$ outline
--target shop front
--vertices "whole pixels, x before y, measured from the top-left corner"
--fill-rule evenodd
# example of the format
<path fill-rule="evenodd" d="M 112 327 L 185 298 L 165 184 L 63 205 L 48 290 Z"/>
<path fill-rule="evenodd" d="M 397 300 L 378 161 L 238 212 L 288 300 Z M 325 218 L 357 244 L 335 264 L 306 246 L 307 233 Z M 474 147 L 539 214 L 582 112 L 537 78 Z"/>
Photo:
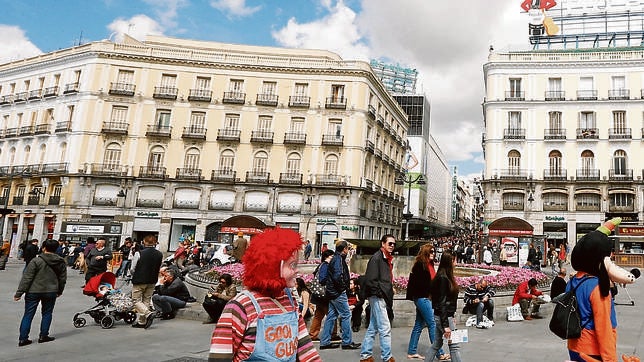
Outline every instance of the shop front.
<path fill-rule="evenodd" d="M 522 266 L 526 264 L 528 255 L 529 244 L 533 241 L 534 237 L 533 233 L 535 229 L 529 223 L 519 218 L 513 217 L 504 217 L 491 222 L 488 227 L 488 243 L 505 249 L 509 265 Z"/>
<path fill-rule="evenodd" d="M 222 222 L 219 232 L 219 242 L 222 243 L 232 244 L 238 233 L 242 232 L 245 238 L 251 240 L 252 236 L 260 233 L 267 227 L 266 224 L 256 217 L 248 215 L 237 215 L 229 218 Z"/>
<path fill-rule="evenodd" d="M 543 228 L 544 238 L 543 242 L 539 244 L 543 253 L 542 265 L 547 265 L 548 253 L 551 248 L 554 249 L 564 247 L 569 244 L 567 239 L 568 231 L 568 224 L 566 219 L 564 216 L 554 215 L 547 215 L 544 217 Z"/>
<path fill-rule="evenodd" d="M 105 238 L 107 244 L 112 250 L 116 250 L 119 245 L 122 233 L 122 223 L 111 220 L 103 220 L 93 219 L 91 220 L 63 220 L 61 227 L 60 240 L 67 241 L 70 243 L 84 243 L 88 237 L 93 237 L 94 239 Z"/>
<path fill-rule="evenodd" d="M 149 235 L 153 235 L 158 238 L 160 229 L 161 222 L 161 218 L 159 212 L 145 211 L 137 211 L 134 218 L 133 225 L 132 234 L 131 236 L 133 240 L 142 241 L 145 236 Z"/>

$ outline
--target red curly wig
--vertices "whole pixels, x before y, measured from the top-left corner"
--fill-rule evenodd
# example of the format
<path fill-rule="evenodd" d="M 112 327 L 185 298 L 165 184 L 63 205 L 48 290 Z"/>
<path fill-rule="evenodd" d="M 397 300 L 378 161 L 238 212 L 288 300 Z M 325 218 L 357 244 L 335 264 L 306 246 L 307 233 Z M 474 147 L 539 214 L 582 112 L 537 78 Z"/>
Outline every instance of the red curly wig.
<path fill-rule="evenodd" d="M 269 229 L 253 237 L 248 248 L 245 253 L 242 260 L 244 267 L 243 285 L 248 289 L 274 298 L 280 296 L 286 287 L 286 282 L 280 275 L 280 270 L 281 262 L 287 260 L 295 252 L 299 251 L 303 246 L 300 234 L 290 229 L 283 229 L 278 227 L 273 229 Z"/>

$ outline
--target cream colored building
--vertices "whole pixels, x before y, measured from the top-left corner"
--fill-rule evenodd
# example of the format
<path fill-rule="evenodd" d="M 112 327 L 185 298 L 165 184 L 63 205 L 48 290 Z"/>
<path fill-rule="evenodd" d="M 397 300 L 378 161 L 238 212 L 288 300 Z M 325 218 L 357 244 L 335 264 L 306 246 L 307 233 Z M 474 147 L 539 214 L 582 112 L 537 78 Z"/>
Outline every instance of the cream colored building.
<path fill-rule="evenodd" d="M 483 105 L 485 126 L 484 141 L 485 173 L 482 185 L 485 196 L 485 217 L 487 222 L 499 222 L 497 228 L 509 230 L 507 236 L 525 236 L 519 230 L 526 226 L 507 218 L 514 217 L 528 223 L 534 228 L 532 235 L 543 235 L 548 242 L 559 244 L 564 241 L 573 246 L 580 234 L 585 234 L 609 217 L 621 216 L 626 223 L 642 224 L 644 149 L 644 51 L 640 47 L 512 52 L 491 52 L 484 68 L 486 95 Z"/>
<path fill-rule="evenodd" d="M 402 187 L 393 182 L 401 172 L 408 126 L 407 116 L 376 79 L 368 63 L 342 60 L 338 55 L 325 51 L 248 46 L 150 36 L 144 43 L 128 38 L 122 43 L 100 41 L 0 65 L 0 173 L 1 201 L 15 211 L 4 218 L 3 236 L 12 238 L 14 254 L 20 240 L 51 237 L 75 241 L 102 234 L 116 244 L 128 235 L 140 239 L 148 233 L 158 234 L 161 251 L 174 250 L 180 239 L 227 240 L 242 226 L 223 223 L 233 216 L 249 215 L 268 225 L 294 228 L 319 245 L 339 237 L 350 239 L 375 239 L 386 233 L 400 234 L 400 218 L 404 201 Z"/>

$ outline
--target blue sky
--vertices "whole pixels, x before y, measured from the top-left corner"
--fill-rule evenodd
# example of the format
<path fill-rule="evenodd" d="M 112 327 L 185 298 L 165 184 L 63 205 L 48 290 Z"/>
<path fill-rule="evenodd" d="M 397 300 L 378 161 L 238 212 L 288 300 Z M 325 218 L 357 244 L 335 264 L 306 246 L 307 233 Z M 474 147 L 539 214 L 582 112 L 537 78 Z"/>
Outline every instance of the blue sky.
<path fill-rule="evenodd" d="M 117 41 L 123 32 L 143 40 L 146 34 L 153 34 L 192 39 L 259 45 L 328 49 L 337 53 L 345 59 L 379 59 L 418 69 L 420 74 L 419 89 L 430 97 L 432 109 L 432 123 L 431 130 L 452 168 L 457 165 L 459 176 L 480 175 L 482 169 L 481 134 L 483 127 L 481 104 L 484 93 L 482 69 L 490 44 L 501 50 L 511 44 L 513 49 L 528 46 L 526 15 L 521 13 L 519 0 L 470 1 L 463 5 L 459 2 L 430 0 L 128 0 L 0 0 L 0 63 L 73 46 L 79 43 L 111 38 Z"/>

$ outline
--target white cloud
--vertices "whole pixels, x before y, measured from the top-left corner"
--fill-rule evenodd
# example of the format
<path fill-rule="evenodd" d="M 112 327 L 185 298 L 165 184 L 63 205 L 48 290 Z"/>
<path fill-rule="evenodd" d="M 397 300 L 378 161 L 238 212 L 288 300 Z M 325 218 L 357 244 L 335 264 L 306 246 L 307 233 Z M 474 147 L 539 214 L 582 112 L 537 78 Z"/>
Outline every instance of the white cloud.
<path fill-rule="evenodd" d="M 42 53 L 42 51 L 28 39 L 24 32 L 20 27 L 0 24 L 0 63 L 4 63 L 16 60 L 38 55 Z"/>
<path fill-rule="evenodd" d="M 370 51 L 367 45 L 362 42 L 362 36 L 356 24 L 356 13 L 350 8 L 344 5 L 343 1 L 338 1 L 334 7 L 329 0 L 323 0 L 322 4 L 329 13 L 321 19 L 307 23 L 299 23 L 292 17 L 284 28 L 272 32 L 273 38 L 282 46 L 297 48 L 310 48 L 330 50 L 339 54 L 346 59 L 352 59 L 369 60 Z"/>
<path fill-rule="evenodd" d="M 186 0 L 145 0 L 143 1 L 153 8 L 159 22 L 165 29 L 173 29 L 177 27 L 177 23 L 176 19 L 178 15 L 178 9 L 187 5 L 188 1 Z"/>
<path fill-rule="evenodd" d="M 144 40 L 147 35 L 163 35 L 163 29 L 159 23 L 147 16 L 142 14 L 138 14 L 128 19 L 118 18 L 108 25 L 108 29 L 114 33 L 116 41 L 121 41 L 124 33 L 139 40 Z"/>
<path fill-rule="evenodd" d="M 210 3 L 211 6 L 225 14 L 228 18 L 249 16 L 260 10 L 262 6 L 257 6 L 251 7 L 246 5 L 246 0 L 212 0 Z"/>

